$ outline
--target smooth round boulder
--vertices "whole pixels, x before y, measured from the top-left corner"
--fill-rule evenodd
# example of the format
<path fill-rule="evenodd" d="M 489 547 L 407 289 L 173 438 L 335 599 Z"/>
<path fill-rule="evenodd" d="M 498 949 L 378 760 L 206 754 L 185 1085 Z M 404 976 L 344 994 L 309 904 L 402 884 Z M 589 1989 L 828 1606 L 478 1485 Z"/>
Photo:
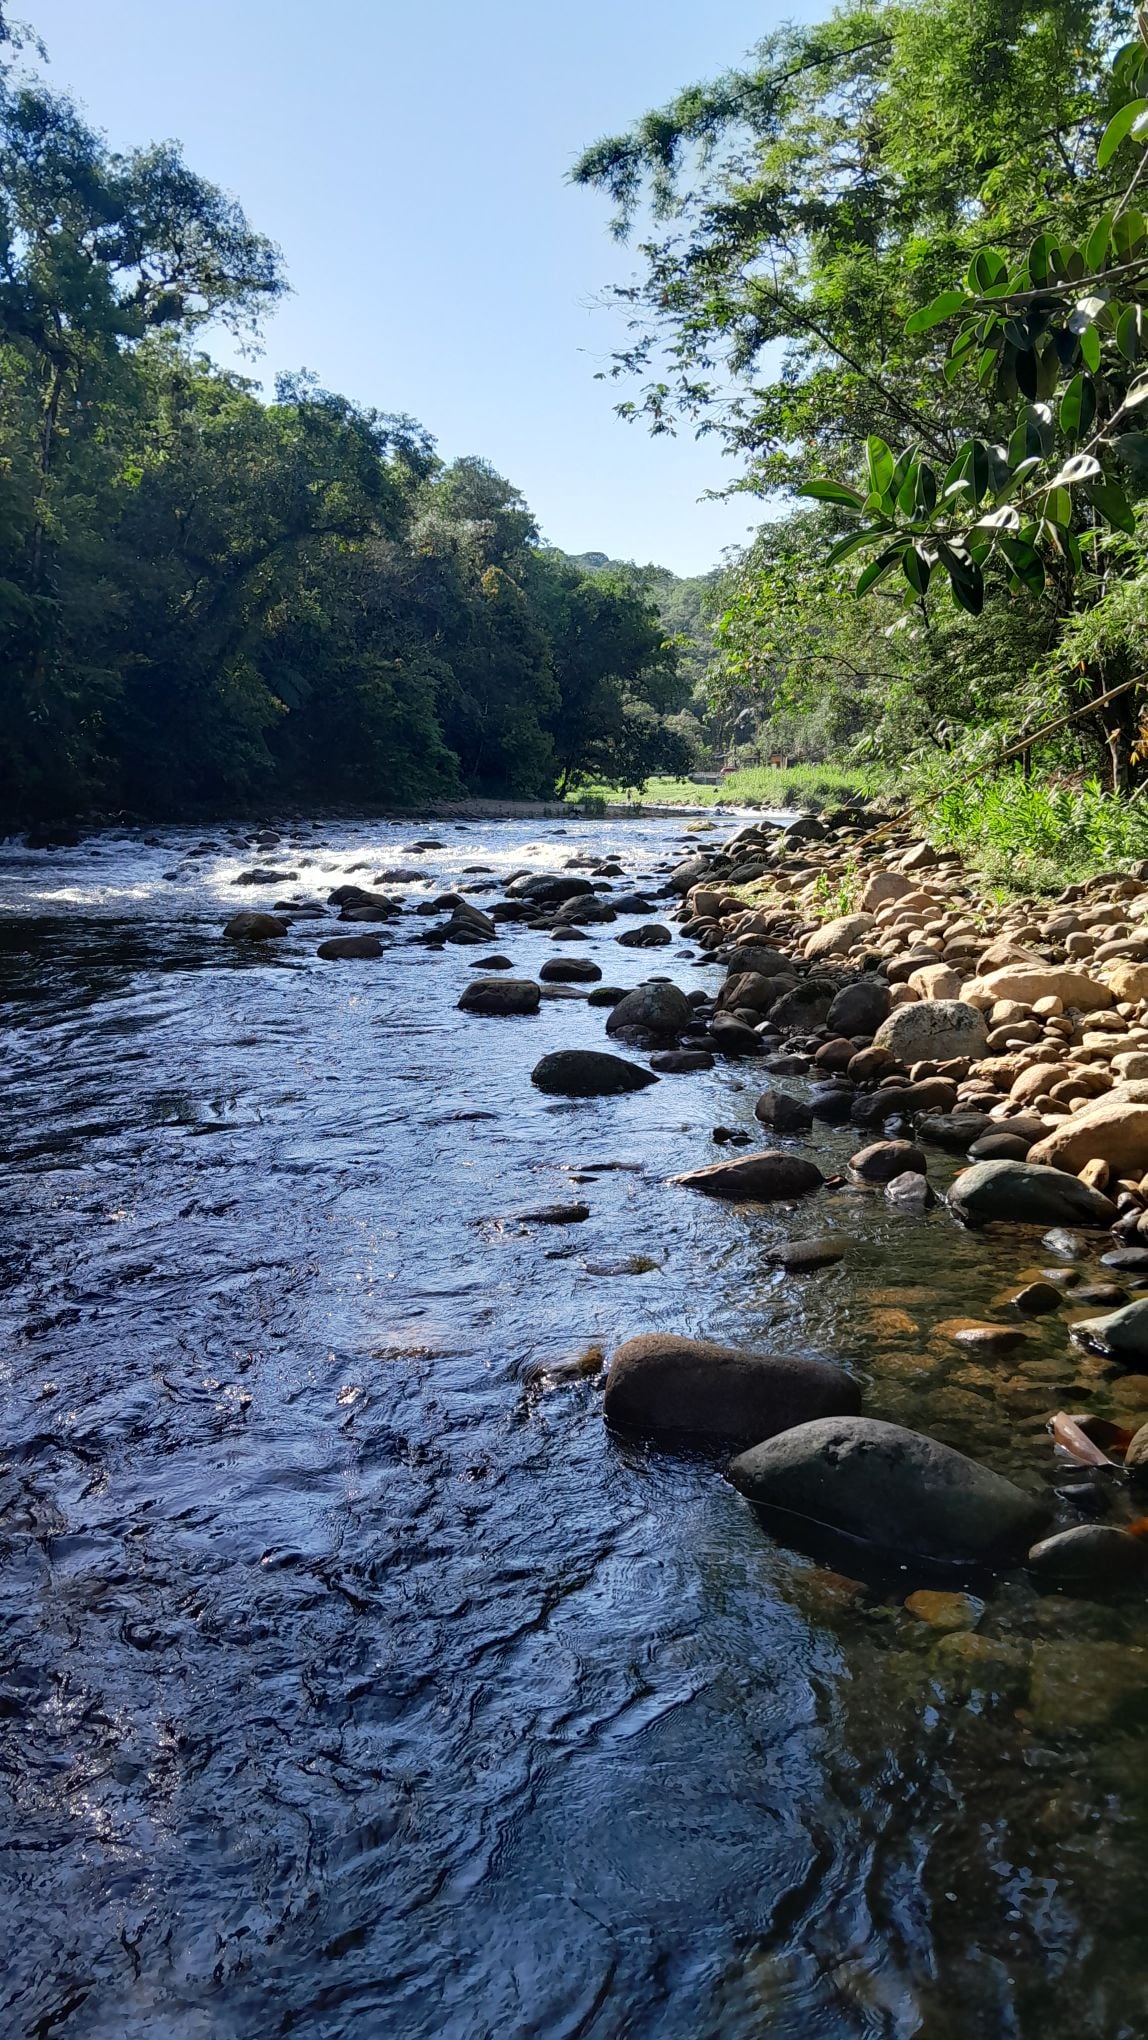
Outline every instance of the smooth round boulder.
<path fill-rule="evenodd" d="M 605 1420 L 616 1430 L 672 1442 L 707 1440 L 728 1442 L 761 1441 L 814 1418 L 858 1412 L 861 1404 L 859 1386 L 844 1369 L 824 1361 L 788 1355 L 776 1356 L 742 1351 L 711 1342 L 662 1333 L 650 1333 L 627 1340 L 613 1355 L 606 1382 L 604 1409 Z"/>
<path fill-rule="evenodd" d="M 650 982 L 629 992 L 614 1005 L 606 1024 L 606 1032 L 612 1035 L 631 1029 L 666 1038 L 673 1038 L 694 1024 L 694 1010 L 686 996 L 679 987 L 669 982 Z"/>
<path fill-rule="evenodd" d="M 535 1014 L 539 1009 L 541 994 L 539 985 L 533 981 L 500 977 L 475 979 L 468 984 L 458 1002 L 458 1010 L 484 1016 L 513 1016 Z"/>
<path fill-rule="evenodd" d="M 923 1178 L 927 1173 L 927 1159 L 922 1149 L 907 1141 L 899 1140 L 873 1142 L 850 1157 L 849 1168 L 863 1181 L 886 1184 L 907 1171 Z"/>
<path fill-rule="evenodd" d="M 595 983 L 602 978 L 601 968 L 589 959 L 569 957 L 559 957 L 545 961 L 539 972 L 540 981 L 548 983 Z"/>
<path fill-rule="evenodd" d="M 1083 1588 L 1101 1592 L 1148 1576 L 1148 1544 L 1114 1525 L 1079 1524 L 1035 1543 L 1028 1554 L 1028 1569 L 1043 1583 L 1072 1590 Z"/>
<path fill-rule="evenodd" d="M 729 1478 L 753 1504 L 794 1513 L 885 1549 L 941 1560 L 993 1563 L 1023 1556 L 1048 1522 L 1049 1509 L 1009 1480 L 938 1441 L 895 1424 L 861 1416 L 830 1416 L 797 1426 L 751 1448 L 730 1463 Z"/>
<path fill-rule="evenodd" d="M 885 1199 L 894 1207 L 908 1211 L 922 1212 L 933 1207 L 937 1201 L 935 1193 L 925 1176 L 914 1171 L 908 1170 L 889 1180 L 885 1186 Z"/>
<path fill-rule="evenodd" d="M 624 930 L 614 938 L 621 947 L 645 948 L 670 945 L 674 938 L 671 930 L 663 925 L 655 923 L 646 923 L 635 928 Z"/>
<path fill-rule="evenodd" d="M 960 1173 L 950 1188 L 948 1202 L 963 1222 L 975 1226 L 998 1220 L 1056 1226 L 1079 1224 L 1098 1228 L 1109 1226 L 1117 1213 L 1109 1199 L 1072 1176 L 1053 1168 L 1037 1166 L 1028 1161 L 979 1161 Z"/>
<path fill-rule="evenodd" d="M 681 1049 L 654 1052 L 650 1058 L 650 1068 L 658 1074 L 686 1074 L 711 1069 L 714 1065 L 714 1057 L 709 1051 L 700 1049 Z"/>
<path fill-rule="evenodd" d="M 777 1134 L 790 1134 L 806 1132 L 813 1126 L 813 1113 L 808 1103 L 781 1091 L 767 1089 L 757 1100 L 754 1109 L 755 1117 Z"/>
<path fill-rule="evenodd" d="M 334 937 L 327 939 L 318 946 L 317 956 L 325 960 L 377 959 L 384 954 L 384 943 L 376 936 L 368 935 Z"/>
<path fill-rule="evenodd" d="M 890 988 L 885 979 L 872 974 L 867 975 L 843 987 L 835 996 L 829 1008 L 826 1023 L 835 1033 L 851 1038 L 857 1036 L 872 1036 L 888 1016 L 890 1008 Z"/>
<path fill-rule="evenodd" d="M 224 935 L 232 940 L 249 942 L 279 939 L 290 933 L 289 922 L 277 915 L 251 910 L 240 910 L 229 918 L 224 928 Z"/>
<path fill-rule="evenodd" d="M 874 1045 L 886 1049 L 894 1058 L 908 1066 L 923 1060 L 942 1062 L 961 1057 L 975 1060 L 984 1056 L 987 1049 L 987 1030 L 983 1014 L 978 1009 L 959 1000 L 921 1000 L 897 1007 L 880 1025 L 874 1037 Z"/>
<path fill-rule="evenodd" d="M 507 887 L 507 897 L 515 899 L 525 899 L 542 905 L 560 905 L 572 899 L 592 894 L 594 890 L 592 881 L 567 874 L 555 873 L 515 879 Z"/>
<path fill-rule="evenodd" d="M 824 1177 L 816 1165 L 798 1156 L 775 1150 L 764 1150 L 733 1160 L 720 1162 L 672 1177 L 671 1183 L 730 1201 L 772 1201 L 810 1194 L 824 1183 Z"/>
<path fill-rule="evenodd" d="M 621 1058 L 600 1051 L 569 1050 L 553 1052 L 543 1056 L 531 1073 L 531 1080 L 538 1089 L 548 1094 L 579 1098 L 618 1095 L 638 1091 L 658 1081 L 657 1076 L 650 1070 Z"/>

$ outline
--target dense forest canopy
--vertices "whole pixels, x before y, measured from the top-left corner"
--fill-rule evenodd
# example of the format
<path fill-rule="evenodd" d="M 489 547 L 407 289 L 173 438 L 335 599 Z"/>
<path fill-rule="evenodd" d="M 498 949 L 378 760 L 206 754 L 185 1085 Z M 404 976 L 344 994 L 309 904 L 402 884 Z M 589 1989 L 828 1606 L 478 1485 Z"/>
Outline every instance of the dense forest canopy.
<path fill-rule="evenodd" d="M 990 754 L 998 731 L 1016 734 L 1107 694 L 1139 670 L 1148 621 L 1143 509 L 1148 469 L 1136 430 L 1137 362 L 1148 358 L 1143 306 L 1148 240 L 1140 193 L 1146 155 L 1144 24 L 1119 0 L 854 0 L 814 26 L 786 28 L 764 42 L 744 68 L 694 88 L 585 152 L 574 175 L 612 198 L 619 234 L 643 223 L 637 278 L 622 294 L 632 331 L 614 371 L 638 386 L 619 408 L 663 431 L 682 423 L 723 434 L 741 461 L 741 488 L 781 498 L 781 509 L 726 578 L 720 634 L 725 684 L 758 691 L 774 724 L 788 720 L 812 747 L 849 744 L 856 754 L 896 763 L 928 752 Z M 1116 705 L 1088 714 L 1060 746 L 1126 785 L 1144 757 L 1140 694 L 1130 686 Z M 1088 435 L 1109 418 L 1116 424 L 1100 450 Z M 812 489 L 821 507 L 797 508 Z"/>
<path fill-rule="evenodd" d="M 653 768 L 681 769 L 691 752 L 668 718 L 687 703 L 692 685 L 648 587 L 628 569 L 586 571 L 541 543 L 532 513 L 512 485 L 480 458 L 443 463 L 422 426 L 337 396 L 310 373 L 280 378 L 272 401 L 201 351 L 205 328 L 256 336 L 287 286 L 281 256 L 231 199 L 195 173 L 172 142 L 115 154 L 72 105 L 23 70 L 10 34 L 0 84 L 0 822 L 94 806 L 169 814 L 277 798 L 408 805 L 464 792 L 534 798 L 598 777 L 639 785 Z"/>

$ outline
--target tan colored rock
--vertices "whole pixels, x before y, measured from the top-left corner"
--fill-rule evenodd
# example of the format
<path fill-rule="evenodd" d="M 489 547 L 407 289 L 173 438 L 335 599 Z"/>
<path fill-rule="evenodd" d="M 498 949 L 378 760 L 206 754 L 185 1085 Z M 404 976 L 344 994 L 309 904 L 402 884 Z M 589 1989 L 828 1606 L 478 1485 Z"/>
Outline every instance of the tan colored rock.
<path fill-rule="evenodd" d="M 913 891 L 912 881 L 901 873 L 883 870 L 873 872 L 867 880 L 858 902 L 858 911 L 875 914 L 879 908 L 896 901 Z"/>
<path fill-rule="evenodd" d="M 1118 1053 L 1113 1057 L 1111 1066 L 1121 1079 L 1136 1080 L 1148 1079 L 1148 1051 L 1140 1049 Z"/>
<path fill-rule="evenodd" d="M 1062 1016 L 1064 1011 L 1062 1000 L 1058 996 L 1049 994 L 1041 997 L 1034 1002 L 1032 1010 L 1036 1016 L 1042 1019 L 1058 1018 Z"/>
<path fill-rule="evenodd" d="M 1037 1065 L 1026 1069 L 1013 1080 L 1009 1094 L 1012 1101 L 1020 1103 L 1030 1103 L 1051 1093 L 1055 1079 L 1054 1074 L 1055 1066 Z"/>
<path fill-rule="evenodd" d="M 874 917 L 868 913 L 857 913 L 837 918 L 820 928 L 804 942 L 803 954 L 808 960 L 845 954 L 875 926 Z"/>
<path fill-rule="evenodd" d="M 1139 1001 L 1148 997 L 1148 963 L 1124 961 L 1118 961 L 1108 967 L 1107 979 L 1110 990 L 1116 1000 Z"/>
<path fill-rule="evenodd" d="M 1033 1004 L 1038 998 L 1051 995 L 1060 998 L 1065 1007 L 1091 1013 L 1112 1006 L 1115 993 L 1107 986 L 1083 971 L 1044 963 L 1022 966 L 1007 966 L 983 974 L 984 961 L 982 957 L 982 973 L 974 989 L 988 993 L 993 999 L 1008 998 Z"/>
<path fill-rule="evenodd" d="M 910 974 L 908 984 L 925 1000 L 956 1000 L 960 995 L 961 979 L 958 973 L 942 961 L 926 965 Z"/>
<path fill-rule="evenodd" d="M 1064 1122 L 1031 1149 L 1027 1159 L 1030 1164 L 1052 1166 L 1078 1175 L 1090 1161 L 1103 1160 L 1120 1175 L 1148 1169 L 1148 1103 L 1133 1103 L 1114 1093 L 1072 1113 Z"/>
<path fill-rule="evenodd" d="M 1096 1158 L 1088 1162 L 1077 1172 L 1081 1181 L 1089 1187 L 1102 1193 L 1108 1189 L 1112 1173 L 1111 1166 L 1106 1159 Z"/>

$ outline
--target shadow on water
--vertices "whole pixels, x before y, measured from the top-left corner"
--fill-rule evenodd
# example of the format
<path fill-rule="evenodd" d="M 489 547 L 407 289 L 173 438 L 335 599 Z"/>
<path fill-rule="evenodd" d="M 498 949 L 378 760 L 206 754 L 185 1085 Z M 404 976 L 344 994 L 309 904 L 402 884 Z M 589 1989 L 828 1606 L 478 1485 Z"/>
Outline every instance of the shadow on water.
<path fill-rule="evenodd" d="M 683 832 L 668 822 L 435 826 L 443 849 L 417 852 L 413 825 L 331 824 L 276 851 L 299 882 L 235 891 L 250 849 L 230 841 L 192 861 L 189 832 L 0 858 L 4 1102 L 0 1310 L 5 1406 L 0 1442 L 0 1747 L 7 1947 L 0 2030 L 33 2036 L 402 2034 L 405 2040 L 655 2040 L 1142 2036 L 1148 2029 L 1148 1934 L 1144 1922 L 1148 1623 L 1142 1601 L 1039 1596 L 1020 1574 L 970 1581 L 973 1628 L 935 1628 L 902 1605 L 937 1576 L 758 1520 L 711 1461 L 666 1458 L 610 1439 L 588 1350 L 657 1326 L 840 1358 L 862 1378 L 870 1411 L 922 1427 L 1039 1489 L 1058 1483 L 1044 1422 L 1061 1404 L 1125 1415 L 1138 1392 L 1067 1342 L 1063 1314 L 1028 1327 L 1023 1348 L 987 1362 L 934 1330 L 947 1316 L 979 1312 L 1048 1256 L 1036 1235 L 974 1238 L 946 1214 L 896 1219 L 881 1197 L 844 1188 L 801 1210 L 715 1208 L 665 1180 L 710 1155 L 713 1125 L 750 1126 L 758 1083 L 743 1063 L 575 1107 L 540 1098 L 528 1072 L 546 1049 L 602 1042 L 602 1012 L 555 1000 L 531 1020 L 475 1021 L 455 1009 L 474 956 L 407 940 L 427 924 L 412 915 L 381 962 L 336 968 L 316 960 L 318 925 L 300 922 L 276 956 L 238 952 L 218 938 L 226 912 L 412 862 L 427 875 L 394 889 L 429 899 L 481 862 L 497 877 L 601 848 L 649 883 Z M 713 981 L 678 945 L 651 956 L 618 946 L 608 924 L 578 948 L 620 985 L 661 969 L 690 986 Z M 850 1242 L 845 1262 L 807 1278 L 779 1275 L 763 1251 L 782 1234 L 833 1229 Z M 574 1179 L 591 1215 L 570 1239 L 513 1215 L 561 1199 Z M 510 926 L 498 938 L 524 975 L 554 953 L 546 935 Z M 813 1151 L 838 1168 L 855 1143 L 828 1128 Z"/>

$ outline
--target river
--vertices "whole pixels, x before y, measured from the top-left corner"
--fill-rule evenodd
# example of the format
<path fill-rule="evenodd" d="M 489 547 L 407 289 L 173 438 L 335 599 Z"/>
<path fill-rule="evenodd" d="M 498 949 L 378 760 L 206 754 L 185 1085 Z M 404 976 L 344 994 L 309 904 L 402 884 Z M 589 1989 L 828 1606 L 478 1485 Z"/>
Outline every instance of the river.
<path fill-rule="evenodd" d="M 901 1605 L 926 1575 L 774 1541 L 711 1460 L 667 1457 L 608 1436 L 591 1350 L 655 1327 L 841 1359 L 864 1381 L 867 1410 L 931 1431 L 1033 1486 L 1058 1480 L 1044 1421 L 1057 1406 L 1114 1409 L 1094 1369 L 1043 1319 L 1020 1357 L 982 1365 L 931 1332 L 1049 1259 L 1033 1237 L 977 1238 L 939 1208 L 912 1218 L 849 1188 L 800 1209 L 721 1207 L 666 1180 L 714 1157 L 713 1126 L 753 1127 L 754 1068 L 735 1061 L 619 1098 L 565 1103 L 536 1093 L 529 1071 L 547 1049 L 604 1043 L 604 1012 L 557 998 L 530 1019 L 477 1019 L 456 1009 L 479 952 L 409 941 L 427 922 L 405 915 L 379 962 L 319 962 L 319 922 L 264 950 L 221 939 L 228 913 L 414 865 L 426 880 L 386 888 L 413 903 L 455 884 L 479 887 L 589 851 L 619 859 L 629 888 L 680 854 L 685 822 L 328 823 L 254 850 L 215 830 L 105 833 L 58 851 L 0 848 L 4 1223 L 0 1239 L 0 1760 L 6 1957 L 0 2033 L 178 2040 L 397 2035 L 404 2040 L 863 2040 L 1142 2039 L 1147 2030 L 1148 1620 L 1141 1595 L 1102 1603 L 1037 1593 L 1021 1574 L 971 1584 L 985 1604 L 975 1632 L 944 1636 Z M 659 971 L 715 989 L 722 973 L 688 952 L 623 949 L 605 924 L 577 949 L 623 986 Z M 809 1278 L 781 1274 L 762 1252 L 781 1233 L 845 1232 L 847 1261 Z M 506 925 L 497 939 L 525 977 L 556 952 L 546 933 Z M 581 1226 L 537 1226 L 517 1214 L 577 1195 L 591 1207 Z M 828 1172 L 860 1144 L 847 1128 L 820 1128 L 808 1149 Z M 232 881 L 267 859 L 299 878 L 260 890 Z"/>

